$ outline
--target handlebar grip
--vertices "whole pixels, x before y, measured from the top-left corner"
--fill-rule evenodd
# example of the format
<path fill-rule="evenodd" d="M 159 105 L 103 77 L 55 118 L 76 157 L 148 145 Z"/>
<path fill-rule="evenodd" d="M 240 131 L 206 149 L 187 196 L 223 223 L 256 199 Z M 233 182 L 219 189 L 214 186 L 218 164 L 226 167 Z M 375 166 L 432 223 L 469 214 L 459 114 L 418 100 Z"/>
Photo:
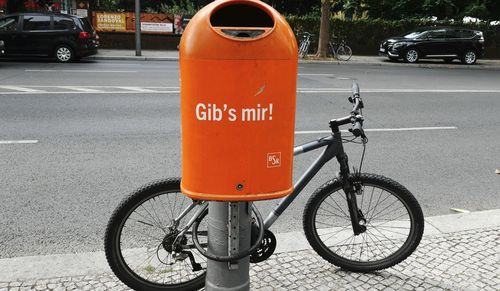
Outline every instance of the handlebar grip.
<path fill-rule="evenodd" d="M 359 85 L 355 82 L 353 82 L 352 86 L 352 90 L 353 98 L 359 97 L 360 95 Z"/>
<path fill-rule="evenodd" d="M 362 128 L 362 123 L 360 121 L 356 121 L 351 131 L 355 137 L 363 136 L 364 134 L 364 132 Z"/>

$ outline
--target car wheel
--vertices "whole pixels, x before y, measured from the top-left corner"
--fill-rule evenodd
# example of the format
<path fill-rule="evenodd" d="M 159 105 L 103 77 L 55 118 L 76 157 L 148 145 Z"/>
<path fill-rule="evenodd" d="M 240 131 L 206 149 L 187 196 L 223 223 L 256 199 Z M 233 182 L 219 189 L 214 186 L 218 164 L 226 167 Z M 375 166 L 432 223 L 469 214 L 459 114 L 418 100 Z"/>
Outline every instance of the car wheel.
<path fill-rule="evenodd" d="M 57 61 L 63 63 L 67 63 L 73 61 L 75 58 L 73 49 L 68 45 L 64 44 L 62 45 L 57 46 L 54 52 L 55 57 Z"/>
<path fill-rule="evenodd" d="M 454 59 L 452 58 L 445 58 L 443 59 L 445 63 L 452 63 Z"/>
<path fill-rule="evenodd" d="M 412 48 L 411 48 L 407 50 L 404 55 L 404 60 L 409 63 L 414 63 L 418 61 L 419 57 L 419 53 L 416 49 Z"/>
<path fill-rule="evenodd" d="M 471 65 L 475 63 L 477 60 L 477 56 L 476 52 L 472 50 L 467 50 L 463 55 L 461 60 L 463 64 Z"/>

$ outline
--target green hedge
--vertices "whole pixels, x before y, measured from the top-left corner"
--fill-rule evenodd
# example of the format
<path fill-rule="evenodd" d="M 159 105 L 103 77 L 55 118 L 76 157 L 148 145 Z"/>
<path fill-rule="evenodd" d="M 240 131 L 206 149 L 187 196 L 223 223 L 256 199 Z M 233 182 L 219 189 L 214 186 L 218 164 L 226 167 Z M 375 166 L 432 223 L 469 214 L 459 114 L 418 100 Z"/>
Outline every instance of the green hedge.
<path fill-rule="evenodd" d="M 332 19 L 330 23 L 330 31 L 336 35 L 346 39 L 348 44 L 352 49 L 354 55 L 376 55 L 381 40 L 393 36 L 401 35 L 418 27 L 435 26 L 458 26 L 483 31 L 485 39 L 486 51 L 486 57 L 491 58 L 500 58 L 500 26 L 492 26 L 485 24 L 472 24 L 454 23 L 443 21 L 433 21 L 411 20 L 391 21 L 378 19 L 348 20 Z M 311 48 L 312 52 L 317 49 L 317 42 L 319 34 L 320 21 L 320 17 L 314 16 L 287 16 L 288 21 L 297 34 L 306 31 L 315 35 Z"/>

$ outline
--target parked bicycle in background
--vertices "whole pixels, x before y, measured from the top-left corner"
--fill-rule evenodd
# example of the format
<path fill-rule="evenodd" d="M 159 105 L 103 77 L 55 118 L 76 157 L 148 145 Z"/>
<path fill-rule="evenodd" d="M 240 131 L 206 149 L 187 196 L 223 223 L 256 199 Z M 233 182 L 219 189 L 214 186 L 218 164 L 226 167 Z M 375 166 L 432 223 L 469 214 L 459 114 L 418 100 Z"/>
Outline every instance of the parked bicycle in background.
<path fill-rule="evenodd" d="M 343 61 L 348 61 L 352 56 L 352 50 L 346 43 L 345 39 L 343 38 L 339 40 L 335 35 L 332 35 L 332 37 L 328 45 L 329 54 L 338 60 Z"/>
<path fill-rule="evenodd" d="M 299 58 L 304 58 L 307 54 L 308 53 L 311 42 L 311 37 L 314 35 L 308 32 L 304 32 L 298 37 L 300 38 L 299 49 Z"/>

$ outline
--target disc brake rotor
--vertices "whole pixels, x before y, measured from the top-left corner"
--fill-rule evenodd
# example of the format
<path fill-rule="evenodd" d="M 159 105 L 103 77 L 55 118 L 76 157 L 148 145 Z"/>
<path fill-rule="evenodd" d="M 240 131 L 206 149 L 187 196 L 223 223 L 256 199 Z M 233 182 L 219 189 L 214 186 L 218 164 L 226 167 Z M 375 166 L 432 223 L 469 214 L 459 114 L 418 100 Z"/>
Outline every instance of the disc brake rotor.
<path fill-rule="evenodd" d="M 274 234 L 270 231 L 269 230 L 265 230 L 264 232 L 264 236 L 259 247 L 257 248 L 255 252 L 250 255 L 250 262 L 253 263 L 257 263 L 262 262 L 268 259 L 274 252 L 276 248 L 276 238 Z"/>

